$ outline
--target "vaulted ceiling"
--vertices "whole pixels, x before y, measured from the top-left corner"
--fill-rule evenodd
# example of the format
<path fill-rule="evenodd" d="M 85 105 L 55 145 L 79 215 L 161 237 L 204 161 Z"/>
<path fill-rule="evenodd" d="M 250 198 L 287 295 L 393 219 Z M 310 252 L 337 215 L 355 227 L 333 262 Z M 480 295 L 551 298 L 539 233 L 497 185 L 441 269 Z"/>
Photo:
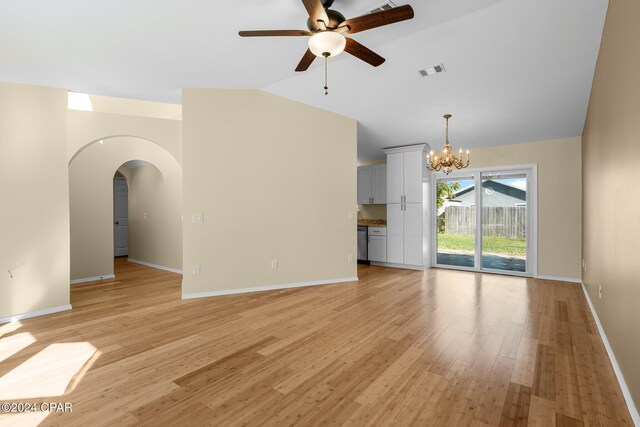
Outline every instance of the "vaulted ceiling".
<path fill-rule="evenodd" d="M 451 138 L 456 146 L 478 147 L 575 136 L 582 131 L 608 1 L 602 0 L 413 0 L 416 19 L 352 36 L 388 60 L 377 69 L 344 54 L 329 62 L 330 96 L 324 96 L 322 63 L 317 60 L 307 73 L 297 74 L 293 71 L 306 48 L 306 38 L 280 38 L 240 39 L 236 32 L 241 29 L 305 29 L 306 13 L 299 0 L 246 0 L 242 1 L 198 0 L 111 0 L 107 2 L 72 0 L 3 0 L 0 4 L 0 80 L 63 87 L 75 91 L 150 100 L 179 103 L 182 87 L 257 88 L 352 117 L 359 121 L 358 158 L 364 160 L 382 157 L 381 147 L 426 142 L 437 148 L 442 144 L 444 126 L 443 113 L 452 113 Z M 358 16 L 379 5 L 382 0 L 336 0 L 333 7 L 348 17 Z M 422 78 L 417 70 L 442 62 L 447 73 Z"/>

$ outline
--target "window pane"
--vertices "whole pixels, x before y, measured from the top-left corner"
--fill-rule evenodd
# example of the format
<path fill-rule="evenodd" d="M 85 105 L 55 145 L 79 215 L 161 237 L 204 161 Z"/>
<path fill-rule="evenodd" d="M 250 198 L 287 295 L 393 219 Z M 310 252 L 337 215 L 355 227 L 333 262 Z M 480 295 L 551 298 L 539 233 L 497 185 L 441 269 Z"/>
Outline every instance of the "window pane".
<path fill-rule="evenodd" d="M 438 179 L 437 184 L 436 204 L 437 208 L 437 264 L 475 268 L 475 241 L 476 223 L 475 218 L 476 214 L 474 184 L 474 178 L 469 177 L 450 179 Z"/>

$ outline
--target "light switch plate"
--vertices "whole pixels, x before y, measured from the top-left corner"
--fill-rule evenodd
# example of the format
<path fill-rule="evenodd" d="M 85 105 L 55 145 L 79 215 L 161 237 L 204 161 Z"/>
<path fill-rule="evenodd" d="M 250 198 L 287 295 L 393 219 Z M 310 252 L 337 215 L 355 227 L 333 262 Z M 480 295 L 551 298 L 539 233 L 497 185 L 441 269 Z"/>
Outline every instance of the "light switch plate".
<path fill-rule="evenodd" d="M 277 269 L 278 267 L 278 261 L 279 260 L 275 259 L 271 261 L 271 269 Z"/>
<path fill-rule="evenodd" d="M 201 213 L 196 213 L 192 215 L 192 217 L 193 223 L 198 224 L 202 224 L 203 222 L 203 214 Z"/>
<path fill-rule="evenodd" d="M 200 265 L 193 265 L 192 272 L 193 275 L 196 276 L 200 275 L 201 271 L 201 269 Z"/>

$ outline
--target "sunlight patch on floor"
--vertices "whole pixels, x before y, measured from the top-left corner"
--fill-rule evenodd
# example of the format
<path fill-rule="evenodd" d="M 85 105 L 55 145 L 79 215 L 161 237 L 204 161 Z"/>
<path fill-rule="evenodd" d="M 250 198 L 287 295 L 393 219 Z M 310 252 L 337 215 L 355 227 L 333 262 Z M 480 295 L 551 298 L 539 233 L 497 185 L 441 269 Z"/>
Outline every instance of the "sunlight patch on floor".
<path fill-rule="evenodd" d="M 0 339 L 0 362 L 5 360 L 27 347 L 36 341 L 36 339 L 31 333 L 25 332 L 26 333 L 21 333 Z"/>
<path fill-rule="evenodd" d="M 43 397 L 63 396 L 71 384 L 73 387 L 80 380 L 79 376 L 83 375 L 86 371 L 85 366 L 89 362 L 95 361 L 96 348 L 88 342 L 80 342 L 76 343 L 56 343 L 50 345 L 5 375 L 0 380 L 0 400 L 12 400 Z"/>
<path fill-rule="evenodd" d="M 18 329 L 22 326 L 21 322 L 15 320 L 11 322 L 5 324 L 1 326 L 0 327 L 0 337 L 9 333 L 13 332 Z"/>
<path fill-rule="evenodd" d="M 18 427 L 25 426 L 31 427 L 39 425 L 49 414 L 49 412 L 41 411 L 36 412 L 18 413 L 11 413 L 0 415 L 0 427 L 8 426 L 14 427 Z"/>

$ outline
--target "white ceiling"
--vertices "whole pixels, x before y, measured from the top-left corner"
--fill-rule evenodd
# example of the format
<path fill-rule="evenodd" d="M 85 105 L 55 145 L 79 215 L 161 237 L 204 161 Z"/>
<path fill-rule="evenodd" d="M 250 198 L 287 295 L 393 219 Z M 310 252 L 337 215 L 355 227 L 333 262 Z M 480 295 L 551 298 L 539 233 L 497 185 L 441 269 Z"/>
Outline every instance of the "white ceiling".
<path fill-rule="evenodd" d="M 353 36 L 388 60 L 377 69 L 344 54 L 330 63 L 330 96 L 324 97 L 321 61 L 302 74 L 292 72 L 306 48 L 306 38 L 241 39 L 236 32 L 241 29 L 305 29 L 306 13 L 299 0 L 113 0 L 107 1 L 87 0 L 1 0 L 0 5 L 0 80 L 63 87 L 74 91 L 149 100 L 179 103 L 182 87 L 257 88 L 343 114 L 359 120 L 359 160 L 381 157 L 380 147 L 427 141 L 437 149 L 442 143 L 445 113 L 452 112 L 451 135 L 452 144 L 477 147 L 574 136 L 581 134 L 607 5 L 607 0 L 411 0 L 416 19 Z M 336 0 L 333 7 L 351 18 L 379 5 L 382 0 Z M 416 70 L 442 61 L 448 72 L 421 79 Z"/>

